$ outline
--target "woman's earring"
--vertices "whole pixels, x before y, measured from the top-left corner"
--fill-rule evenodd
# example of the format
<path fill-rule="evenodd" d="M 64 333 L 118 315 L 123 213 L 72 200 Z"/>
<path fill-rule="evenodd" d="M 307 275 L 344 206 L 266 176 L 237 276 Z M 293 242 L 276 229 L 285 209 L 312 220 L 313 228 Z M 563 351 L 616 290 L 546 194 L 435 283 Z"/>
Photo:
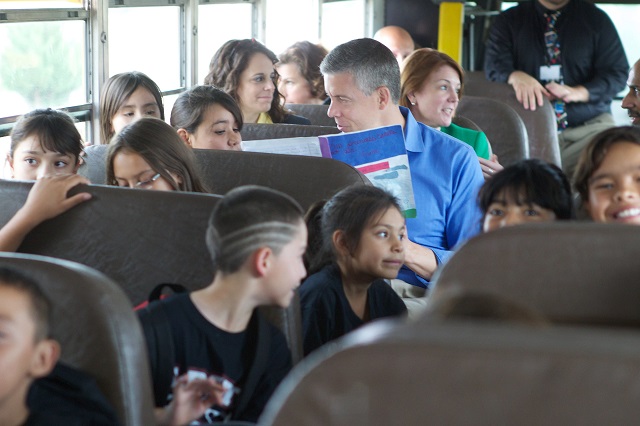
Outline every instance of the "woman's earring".
<path fill-rule="evenodd" d="M 416 102 L 412 101 L 409 103 L 413 106 L 417 105 L 416 104 Z"/>

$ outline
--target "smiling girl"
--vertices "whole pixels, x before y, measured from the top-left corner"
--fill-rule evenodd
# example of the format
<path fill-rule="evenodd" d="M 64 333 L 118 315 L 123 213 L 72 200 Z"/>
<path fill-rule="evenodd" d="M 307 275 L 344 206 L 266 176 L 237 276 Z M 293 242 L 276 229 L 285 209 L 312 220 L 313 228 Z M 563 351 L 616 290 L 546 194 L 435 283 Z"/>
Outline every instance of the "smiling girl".
<path fill-rule="evenodd" d="M 171 113 L 170 122 L 182 140 L 191 148 L 198 149 L 241 150 L 241 132 L 243 124 L 242 112 L 234 99 L 223 91 L 213 86 L 202 85 L 193 87 L 179 96 L 173 106 Z"/>

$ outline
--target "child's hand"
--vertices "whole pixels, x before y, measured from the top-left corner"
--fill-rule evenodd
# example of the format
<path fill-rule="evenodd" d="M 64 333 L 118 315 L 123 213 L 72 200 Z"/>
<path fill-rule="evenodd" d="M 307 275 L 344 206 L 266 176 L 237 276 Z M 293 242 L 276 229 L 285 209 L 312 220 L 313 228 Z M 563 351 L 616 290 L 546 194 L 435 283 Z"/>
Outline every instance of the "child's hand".
<path fill-rule="evenodd" d="M 67 198 L 67 194 L 69 190 L 79 184 L 89 184 L 90 182 L 85 177 L 74 174 L 72 175 L 61 175 L 45 176 L 37 180 L 31 189 L 24 205 L 21 210 L 32 220 L 37 223 L 54 217 L 91 198 L 90 193 L 80 193 Z"/>
<path fill-rule="evenodd" d="M 173 400 L 167 408 L 165 412 L 165 418 L 162 424 L 177 426 L 185 425 L 201 417 L 210 406 L 215 405 L 222 405 L 224 390 L 223 386 L 211 378 L 203 379 L 195 379 L 189 380 L 187 374 L 185 374 L 177 378 L 176 383 L 173 389 Z"/>

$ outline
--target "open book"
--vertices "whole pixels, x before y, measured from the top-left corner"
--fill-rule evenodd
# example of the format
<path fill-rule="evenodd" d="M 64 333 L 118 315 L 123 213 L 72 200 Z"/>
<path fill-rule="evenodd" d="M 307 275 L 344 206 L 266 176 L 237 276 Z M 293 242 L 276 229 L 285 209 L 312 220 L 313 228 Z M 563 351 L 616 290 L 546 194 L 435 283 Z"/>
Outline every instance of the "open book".
<path fill-rule="evenodd" d="M 356 168 L 368 178 L 372 184 L 388 191 L 398 198 L 405 217 L 410 218 L 416 217 L 416 208 L 411 179 L 408 158 L 404 143 L 403 131 L 401 125 L 393 125 L 356 132 L 335 134 L 323 136 L 247 141 L 243 141 L 243 150 L 248 151 L 313 156 L 332 158 L 346 163 Z"/>

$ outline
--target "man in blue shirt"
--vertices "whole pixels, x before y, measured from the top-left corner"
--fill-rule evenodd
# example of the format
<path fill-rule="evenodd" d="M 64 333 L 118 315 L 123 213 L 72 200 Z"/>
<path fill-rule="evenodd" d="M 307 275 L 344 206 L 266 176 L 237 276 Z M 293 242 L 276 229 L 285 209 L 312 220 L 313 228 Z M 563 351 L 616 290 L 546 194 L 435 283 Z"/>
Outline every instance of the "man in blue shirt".
<path fill-rule="evenodd" d="M 334 118 L 339 129 L 344 132 L 352 132 L 393 125 L 403 125 L 417 212 L 417 218 L 407 219 L 408 236 L 405 263 L 398 276 L 400 280 L 418 287 L 426 288 L 438 265 L 447 260 L 453 248 L 479 232 L 480 214 L 476 201 L 477 193 L 484 180 L 478 161 L 471 147 L 449 136 L 416 121 L 409 110 L 399 106 L 400 88 L 400 70 L 392 52 L 382 44 L 372 39 L 364 38 L 350 41 L 334 48 L 325 58 L 320 67 L 324 77 L 326 91 L 331 100 L 328 116 Z"/>

